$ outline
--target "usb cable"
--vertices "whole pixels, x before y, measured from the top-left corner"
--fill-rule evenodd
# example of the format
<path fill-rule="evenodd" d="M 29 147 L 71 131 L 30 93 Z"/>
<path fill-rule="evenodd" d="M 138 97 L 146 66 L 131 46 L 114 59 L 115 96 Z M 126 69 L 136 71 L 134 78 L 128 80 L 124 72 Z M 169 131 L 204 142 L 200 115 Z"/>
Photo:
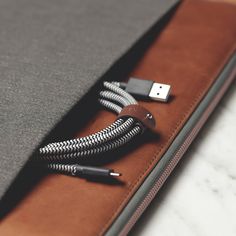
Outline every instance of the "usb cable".
<path fill-rule="evenodd" d="M 137 98 L 148 100 L 150 99 L 151 100 L 163 102 L 167 102 L 170 93 L 171 87 L 170 85 L 158 83 L 149 80 L 145 80 L 134 78 L 130 78 L 128 82 L 129 83 L 120 82 L 116 85 L 123 89 L 130 94 L 131 94 Z"/>
<path fill-rule="evenodd" d="M 152 81 L 132 78 L 127 83 L 113 82 L 103 82 L 103 89 L 98 94 L 98 102 L 104 107 L 118 114 L 118 118 L 112 124 L 98 132 L 87 136 L 60 142 L 54 142 L 40 148 L 37 157 L 49 170 L 56 172 L 74 176 L 86 176 L 90 175 L 95 176 L 120 176 L 121 174 L 110 169 L 80 165 L 88 158 L 95 157 L 116 149 L 126 144 L 145 131 L 146 127 L 145 125 L 146 119 L 154 119 L 150 112 L 139 106 L 138 103 L 134 97 L 145 99 L 149 99 L 157 101 L 166 102 L 168 99 L 170 92 L 170 85 L 156 83 Z M 137 112 L 130 116 L 129 111 L 135 111 L 136 108 Z M 140 119 L 140 115 L 144 115 L 144 119 Z M 131 107 L 133 109 L 127 109 Z"/>

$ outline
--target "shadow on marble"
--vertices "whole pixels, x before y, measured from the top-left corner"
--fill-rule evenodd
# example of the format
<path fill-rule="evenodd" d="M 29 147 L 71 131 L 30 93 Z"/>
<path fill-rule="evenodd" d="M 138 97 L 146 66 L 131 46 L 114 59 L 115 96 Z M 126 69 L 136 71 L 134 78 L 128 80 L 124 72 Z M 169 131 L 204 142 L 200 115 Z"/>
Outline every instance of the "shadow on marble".
<path fill-rule="evenodd" d="M 148 221 L 151 220 L 154 215 L 162 204 L 167 195 L 173 187 L 183 171 L 187 166 L 191 164 L 193 156 L 195 158 L 197 157 L 193 155 L 201 145 L 204 141 L 206 136 L 211 133 L 214 128 L 215 123 L 220 119 L 221 115 L 225 108 L 227 103 L 229 102 L 233 95 L 236 91 L 236 80 L 234 80 L 230 87 L 206 123 L 203 128 L 200 132 L 197 137 L 191 145 L 173 172 L 152 202 L 146 210 L 128 235 L 131 236 L 143 235 L 143 230 Z"/>

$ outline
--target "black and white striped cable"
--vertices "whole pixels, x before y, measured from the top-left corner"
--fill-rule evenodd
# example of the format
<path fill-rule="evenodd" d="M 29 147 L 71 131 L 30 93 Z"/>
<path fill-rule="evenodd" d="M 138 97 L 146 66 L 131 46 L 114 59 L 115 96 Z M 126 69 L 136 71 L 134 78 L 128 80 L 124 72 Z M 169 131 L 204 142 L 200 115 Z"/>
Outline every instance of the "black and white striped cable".
<path fill-rule="evenodd" d="M 49 144 L 39 149 L 39 153 L 38 158 L 46 163 L 48 169 L 69 174 L 73 174 L 75 171 L 75 165 L 78 165 L 82 159 L 89 158 L 111 151 L 126 144 L 138 135 L 142 133 L 143 126 L 141 125 L 131 117 L 123 118 L 124 117 L 118 119 L 106 128 L 96 133 L 83 137 Z M 98 102 L 104 107 L 118 114 L 120 113 L 123 108 L 129 105 L 137 104 L 137 101 L 128 93 L 121 88 L 120 88 L 118 84 L 114 82 L 104 82 L 103 84 L 104 90 L 100 91 L 98 95 Z"/>

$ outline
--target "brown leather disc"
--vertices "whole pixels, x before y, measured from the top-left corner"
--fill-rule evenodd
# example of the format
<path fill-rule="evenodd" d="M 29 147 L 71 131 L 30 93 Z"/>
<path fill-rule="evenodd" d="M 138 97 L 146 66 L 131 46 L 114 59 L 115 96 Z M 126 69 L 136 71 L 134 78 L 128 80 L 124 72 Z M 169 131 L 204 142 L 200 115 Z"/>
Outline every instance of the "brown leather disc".
<path fill-rule="evenodd" d="M 133 105 L 129 105 L 123 108 L 119 115 L 118 114 L 118 118 L 125 117 L 132 117 L 137 120 L 141 122 L 143 126 L 154 131 L 156 123 L 154 118 L 152 114 L 145 108 L 137 104 Z"/>

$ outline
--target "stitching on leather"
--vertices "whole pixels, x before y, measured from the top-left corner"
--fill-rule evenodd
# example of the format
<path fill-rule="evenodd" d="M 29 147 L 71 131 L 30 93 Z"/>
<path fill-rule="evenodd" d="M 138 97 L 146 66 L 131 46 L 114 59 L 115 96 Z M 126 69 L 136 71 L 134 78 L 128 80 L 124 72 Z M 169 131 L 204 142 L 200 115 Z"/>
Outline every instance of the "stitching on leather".
<path fill-rule="evenodd" d="M 141 173 L 135 181 L 129 188 L 127 192 L 120 202 L 119 205 L 114 212 L 107 222 L 103 227 L 99 234 L 100 235 L 104 234 L 104 233 L 107 229 L 108 225 L 109 225 L 113 222 L 116 217 L 117 214 L 121 211 L 124 206 L 125 203 L 130 196 L 133 190 L 139 183 L 145 174 L 151 167 L 158 158 L 158 156 L 164 148 L 168 148 L 171 142 L 171 140 L 175 135 L 175 134 L 180 126 L 185 122 L 187 117 L 191 114 L 193 109 L 201 100 L 209 89 L 214 81 L 214 80 L 220 72 L 235 50 L 234 49 L 236 45 L 236 42 L 226 56 L 222 63 L 217 67 L 217 71 L 212 75 L 212 77 L 206 87 L 204 83 L 204 86 L 190 104 L 188 109 L 187 110 L 178 122 L 173 126 L 175 128 L 173 128 L 168 136 L 167 141 L 156 150 L 152 159 L 148 162 L 147 166 L 144 171 L 141 172 Z"/>
<path fill-rule="evenodd" d="M 158 157 L 160 152 L 167 146 L 167 148 L 169 144 L 171 139 L 175 134 L 177 130 L 182 123 L 185 119 L 185 118 L 199 97 L 201 95 L 197 94 L 199 95 L 192 101 L 195 101 L 191 103 L 188 110 L 187 111 L 184 115 L 176 124 L 168 136 L 166 143 L 159 147 L 154 153 L 154 155 L 152 159 L 148 162 L 147 166 L 138 177 L 134 183 L 134 184 L 131 185 L 127 193 L 124 197 L 116 210 L 112 215 L 110 219 L 107 223 L 103 228 L 101 233 L 99 234 L 102 235 L 104 230 L 105 229 L 106 229 L 108 225 L 112 222 L 114 217 L 120 210 L 120 208 L 122 208 L 124 203 L 129 196 L 131 192 L 136 186 L 148 170 L 151 167 Z"/>

